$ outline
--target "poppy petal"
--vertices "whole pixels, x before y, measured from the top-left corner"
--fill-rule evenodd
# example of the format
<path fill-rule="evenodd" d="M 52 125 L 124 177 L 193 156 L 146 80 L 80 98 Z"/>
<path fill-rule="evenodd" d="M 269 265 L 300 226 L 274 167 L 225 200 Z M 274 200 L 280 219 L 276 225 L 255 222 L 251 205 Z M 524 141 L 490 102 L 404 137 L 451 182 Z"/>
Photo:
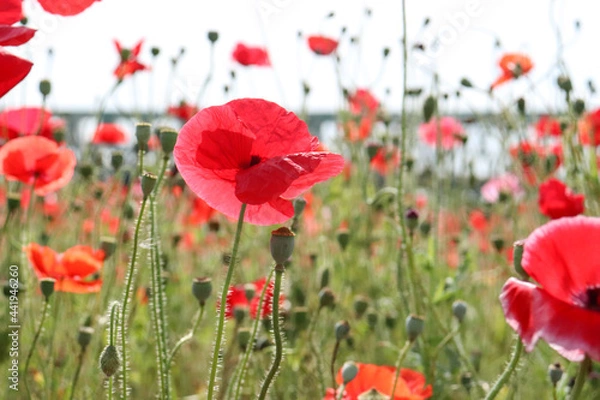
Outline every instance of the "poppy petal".
<path fill-rule="evenodd" d="M 280 196 L 287 199 L 293 199 L 309 189 L 315 184 L 321 182 L 338 175 L 343 169 L 345 165 L 345 161 L 343 157 L 337 154 L 331 153 L 309 153 L 314 157 L 319 157 L 319 164 L 308 174 L 303 175 L 296 179 L 282 195 Z M 289 157 L 293 159 L 294 155 Z"/>
<path fill-rule="evenodd" d="M 9 139 L 12 139 L 21 136 L 33 136 L 39 134 L 47 135 L 51 132 L 44 132 L 49 125 L 52 114 L 50 111 L 39 107 L 23 107 L 19 108 L 6 110 L 0 113 L 0 135 Z"/>
<path fill-rule="evenodd" d="M 95 2 L 101 0 L 38 0 L 38 1 L 44 10 L 50 13 L 65 16 L 71 16 L 76 15 L 82 12 L 92 5 Z"/>
<path fill-rule="evenodd" d="M 11 54 L 0 48 L 0 68 L 3 72 L 0 78 L 0 98 L 10 91 L 11 89 L 24 79 L 30 71 L 33 65 L 30 61 L 21 58 Z"/>
<path fill-rule="evenodd" d="M 595 361 L 600 361 L 600 337 L 596 328 L 600 325 L 600 313 L 572 305 L 558 300 L 544 290 L 530 283 L 520 281 L 511 277 L 504 286 L 500 298 L 507 322 L 520 336 L 528 352 L 532 351 L 537 341 L 542 338 L 553 348 L 570 361 L 582 361 L 586 353 Z"/>
<path fill-rule="evenodd" d="M 526 272 L 549 294 L 562 302 L 584 306 L 586 300 L 581 298 L 589 288 L 597 286 L 600 282 L 600 259 L 589 256 L 597 253 L 600 242 L 600 219 L 588 217 L 560 218 L 550 222 L 535 230 L 527 239 L 525 243 L 525 250 L 522 261 L 522 265 Z"/>
<path fill-rule="evenodd" d="M 267 225 L 280 224 L 292 218 L 294 214 L 294 209 L 291 201 L 280 198 L 276 198 L 268 203 L 257 205 L 248 205 L 245 214 L 244 221 L 252 224 L 265 226 Z M 239 214 L 239 208 L 236 216 Z"/>
<path fill-rule="evenodd" d="M 36 30 L 27 27 L 21 26 L 14 27 L 7 25 L 0 25 L 0 46 L 18 46 L 23 44 L 29 41 L 35 34 Z"/>
<path fill-rule="evenodd" d="M 77 162 L 75 154 L 70 149 L 64 148 L 60 148 L 58 152 L 58 156 L 55 162 L 51 166 L 44 170 L 44 173 L 37 179 L 35 187 L 35 194 L 39 196 L 44 196 L 50 193 L 54 192 L 68 184 L 73 177 L 75 168 Z"/>
<path fill-rule="evenodd" d="M 28 258 L 38 278 L 45 278 L 51 276 L 50 273 L 54 270 L 57 263 L 57 253 L 49 247 L 43 246 L 36 243 L 32 243 L 24 247 L 24 251 Z"/>
<path fill-rule="evenodd" d="M 4 24 L 11 25 L 19 21 L 23 18 L 22 7 L 22 0 L 3 0 L 0 4 L 0 24 Z"/>

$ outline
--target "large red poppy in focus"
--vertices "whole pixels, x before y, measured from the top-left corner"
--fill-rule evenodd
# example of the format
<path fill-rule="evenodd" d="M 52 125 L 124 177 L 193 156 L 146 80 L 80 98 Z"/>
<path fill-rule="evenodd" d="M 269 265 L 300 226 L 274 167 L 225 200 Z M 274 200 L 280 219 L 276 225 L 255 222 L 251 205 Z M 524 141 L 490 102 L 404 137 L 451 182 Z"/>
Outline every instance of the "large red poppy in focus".
<path fill-rule="evenodd" d="M 27 184 L 34 184 L 36 195 L 43 196 L 64 187 L 72 179 L 76 162 L 75 154 L 70 149 L 60 146 L 52 140 L 38 136 L 28 136 L 14 139 L 0 148 L 0 175 L 4 175 L 9 180 L 17 180 Z"/>
<path fill-rule="evenodd" d="M 267 50 L 263 48 L 259 47 L 255 47 L 247 46 L 242 43 L 238 43 L 234 49 L 232 57 L 235 61 L 244 66 L 271 66 L 271 64 Z"/>
<path fill-rule="evenodd" d="M 205 108 L 184 125 L 179 135 L 174 151 L 174 156 L 177 167 L 185 181 L 196 194 L 212 207 L 230 217 L 237 218 L 243 202 L 247 204 L 244 220 L 252 224 L 267 225 L 281 223 L 295 215 L 291 200 L 316 184 L 337 175 L 342 171 L 344 164 L 343 156 L 318 150 L 319 141 L 309 133 L 307 125 L 294 114 L 271 102 L 260 99 L 238 99 L 221 106 Z"/>
<path fill-rule="evenodd" d="M 307 40 L 309 47 L 315 54 L 320 55 L 329 55 L 333 53 L 337 49 L 338 43 L 336 40 L 320 35 L 316 35 L 312 36 L 309 36 Z"/>
<path fill-rule="evenodd" d="M 541 184 L 539 188 L 539 195 L 538 204 L 541 213 L 553 219 L 576 216 L 583 213 L 584 209 L 584 194 L 574 194 L 564 183 L 559 180 L 554 178 L 550 178 Z"/>
<path fill-rule="evenodd" d="M 526 240 L 522 262 L 523 268 L 537 284 L 526 282 L 511 278 L 504 285 L 500 298 L 508 324 L 519 334 L 527 351 L 532 351 L 538 340 L 543 339 L 563 356 L 571 361 L 582 361 L 586 353 L 593 360 L 600 361 L 600 279 L 600 260 L 597 255 L 600 244 L 600 218 L 578 216 L 573 218 L 563 218 L 552 221 L 535 230 Z"/>
<path fill-rule="evenodd" d="M 371 364 L 355 363 L 358 367 L 358 373 L 356 377 L 346 385 L 342 399 L 345 400 L 357 400 L 360 395 L 367 393 L 373 389 L 385 396 L 390 396 L 393 388 L 394 380 L 396 369 L 390 366 L 382 366 Z M 420 372 L 405 368 L 401 368 L 396 387 L 392 400 L 421 400 L 430 398 L 433 391 L 431 385 L 425 386 L 425 378 Z M 332 400 L 336 399 L 336 391 L 330 388 L 325 395 L 324 400 Z M 337 375 L 336 380 L 339 385 L 343 382 L 340 368 Z"/>
<path fill-rule="evenodd" d="M 32 243 L 27 246 L 24 249 L 38 279 L 49 278 L 55 279 L 55 291 L 69 292 L 74 293 L 91 293 L 100 291 L 102 283 L 100 276 L 100 272 L 103 266 L 104 254 L 103 250 L 94 250 L 90 247 L 80 245 L 72 247 L 60 254 L 48 247 L 40 245 L 36 243 Z"/>

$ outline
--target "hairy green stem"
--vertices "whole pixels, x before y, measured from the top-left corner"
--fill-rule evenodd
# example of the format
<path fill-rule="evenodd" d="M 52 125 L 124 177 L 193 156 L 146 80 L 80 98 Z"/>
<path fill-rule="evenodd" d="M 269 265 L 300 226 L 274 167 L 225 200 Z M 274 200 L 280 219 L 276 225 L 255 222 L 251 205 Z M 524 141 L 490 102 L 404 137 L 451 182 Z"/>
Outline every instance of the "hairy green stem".
<path fill-rule="evenodd" d="M 42 316 L 38 328 L 35 333 L 33 341 L 28 354 L 26 360 L 24 368 L 24 379 L 27 392 L 29 399 L 31 399 L 31 393 L 28 380 L 28 373 L 29 365 L 35 349 L 38 340 L 41 334 L 42 330 L 46 317 L 49 305 L 49 298 L 45 298 L 42 312 Z"/>
<path fill-rule="evenodd" d="M 213 353 L 208 388 L 207 399 L 212 400 L 215 394 L 217 374 L 217 370 L 219 365 L 219 356 L 222 350 L 224 331 L 227 296 L 235 265 L 243 224 L 246 207 L 244 202 L 241 207 L 236 230 L 231 257 L 221 295 L 218 319 L 217 318 L 216 336 Z"/>
<path fill-rule="evenodd" d="M 205 306 L 201 305 L 192 328 L 190 332 L 181 338 L 175 345 L 171 351 L 167 363 L 167 367 L 169 371 L 174 358 L 181 347 L 185 343 L 193 338 L 196 332 L 200 322 L 203 318 L 205 310 Z"/>
<path fill-rule="evenodd" d="M 488 393 L 485 398 L 485 400 L 491 400 L 495 398 L 506 383 L 516 368 L 518 364 L 523 348 L 523 344 L 520 338 L 517 338 L 517 342 L 514 349 L 510 359 L 509 363 L 504 371 L 500 376 L 492 388 Z"/>

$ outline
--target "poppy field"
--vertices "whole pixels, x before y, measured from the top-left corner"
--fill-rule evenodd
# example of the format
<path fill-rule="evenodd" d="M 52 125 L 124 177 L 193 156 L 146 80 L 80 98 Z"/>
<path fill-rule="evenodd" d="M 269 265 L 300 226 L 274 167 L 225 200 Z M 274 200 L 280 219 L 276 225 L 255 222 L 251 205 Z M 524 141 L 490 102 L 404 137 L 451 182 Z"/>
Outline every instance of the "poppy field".
<path fill-rule="evenodd" d="M 450 85 L 429 69 L 425 86 L 412 79 L 412 62 L 431 56 L 430 44 L 410 38 L 406 0 L 398 1 L 402 36 L 395 47 L 383 47 L 378 60 L 366 60 L 394 70 L 401 90 L 355 84 L 344 75 L 356 61 L 348 61 L 361 39 L 343 27 L 336 35 L 298 31 L 296 43 L 318 67 L 332 71 L 332 94 L 340 105 L 321 124 L 309 105 L 318 88 L 300 79 L 296 110 L 261 92 L 261 82 L 253 72 L 276 70 L 272 47 L 239 39 L 223 61 L 214 50 L 224 41 L 218 30 L 205 31 L 210 69 L 196 96 L 183 96 L 159 110 L 131 111 L 115 107 L 114 98 L 154 71 L 162 50 L 141 39 L 130 46 L 115 38 L 111 88 L 87 114 L 87 128 L 72 114 L 48 106 L 55 92 L 51 76 L 33 83 L 31 71 L 39 59 L 19 53 L 39 32 L 28 24 L 26 4 L 63 19 L 79 19 L 109 0 L 4 0 L 0 8 L 0 272 L 4 305 L 0 314 L 1 399 L 321 399 L 325 400 L 520 399 L 600 400 L 600 109 L 593 78 L 571 76 L 564 57 L 560 26 L 556 25 L 559 57 L 547 65 L 519 49 L 505 48 L 495 39 L 494 78 L 484 83 L 467 75 Z M 226 63 L 233 64 L 219 103 L 202 98 Z M 14 107 L 15 92 L 32 83 L 39 89 L 35 97 Z M 471 96 L 478 96 L 490 109 L 464 111 Z M 183 49 L 169 61 L 173 77 L 187 55 Z M 542 79 L 549 89 L 538 91 L 536 70 L 550 71 Z M 253 88 L 253 96 L 238 96 L 245 82 Z M 430 18 L 423 19 L 418 34 L 430 29 Z M 376 10 L 361 10 L 366 25 Z M 325 26 L 336 17 L 333 11 L 323 18 Z M 465 17 L 476 10 L 465 5 Z"/>

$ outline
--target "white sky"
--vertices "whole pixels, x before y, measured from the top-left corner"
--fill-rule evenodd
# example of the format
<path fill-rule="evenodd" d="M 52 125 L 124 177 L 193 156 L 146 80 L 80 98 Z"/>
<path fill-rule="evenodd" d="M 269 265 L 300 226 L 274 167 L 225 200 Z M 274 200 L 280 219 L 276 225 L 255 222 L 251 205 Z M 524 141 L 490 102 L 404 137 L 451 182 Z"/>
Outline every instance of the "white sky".
<path fill-rule="evenodd" d="M 216 30 L 221 34 L 215 50 L 215 76 L 200 105 L 220 104 L 234 97 L 261 97 L 275 101 L 292 110 L 299 110 L 301 103 L 302 80 L 306 79 L 313 89 L 308 102 L 309 111 L 335 112 L 340 104 L 332 60 L 327 57 L 317 57 L 309 51 L 305 41 L 297 39 L 297 32 L 338 37 L 343 25 L 348 31 L 338 50 L 342 59 L 343 80 L 350 88 L 368 86 L 392 110 L 399 110 L 400 103 L 402 67 L 400 41 L 402 29 L 400 1 L 322 0 L 102 0 L 78 16 L 66 18 L 46 14 L 33 0 L 25 0 L 31 26 L 39 30 L 30 44 L 9 50 L 33 61 L 34 67 L 28 78 L 0 101 L 0 108 L 40 104 L 41 98 L 37 91 L 39 79 L 50 77 L 54 87 L 48 105 L 56 111 L 83 110 L 94 112 L 115 81 L 112 73 L 119 60 L 112 41 L 117 38 L 126 47 L 131 47 L 140 39 L 145 39 L 140 60 L 151 65 L 150 47 L 157 46 L 162 50 L 151 72 L 142 72 L 122 84 L 108 102 L 109 109 L 146 111 L 150 107 L 161 110 L 183 98 L 194 101 L 209 69 L 209 43 L 206 37 L 207 31 Z M 500 74 L 496 62 L 504 51 L 521 51 L 530 55 L 535 64 L 530 81 L 522 80 L 498 88 L 497 93 L 504 103 L 522 95 L 542 112 L 554 112 L 564 104 L 554 84 L 558 71 L 554 69 L 557 53 L 557 40 L 550 16 L 556 16 L 565 44 L 564 56 L 573 79 L 575 94 L 593 104 L 598 100 L 589 97 L 586 81 L 591 78 L 600 86 L 598 48 L 600 7 L 596 1 L 536 0 L 407 0 L 409 42 L 421 41 L 430 45 L 439 34 L 441 44 L 437 52 L 428 52 L 419 62 L 414 52 L 409 67 L 409 86 L 431 90 L 433 69 L 439 73 L 443 90 L 454 91 L 461 77 L 468 76 L 477 86 L 486 87 Z M 231 61 L 231 52 L 237 41 L 269 47 L 273 68 L 240 68 Z M 463 92 L 463 98 L 445 103 L 447 112 L 489 109 L 493 105 L 483 94 Z M 229 72 L 234 67 L 238 74 L 236 90 L 225 98 L 222 87 L 230 81 Z M 170 60 L 183 46 L 186 50 L 174 78 L 170 79 Z M 392 49 L 383 73 L 378 79 L 384 46 Z M 353 46 L 347 41 L 350 36 L 360 37 L 360 46 Z M 425 16 L 431 19 L 430 27 L 421 30 Z M 46 56 L 48 48 L 55 50 L 52 62 Z M 371 18 L 364 18 L 366 7 L 373 9 Z M 495 37 L 502 42 L 501 50 L 494 47 Z M 577 34 L 573 22 L 582 22 Z M 335 11 L 334 18 L 324 18 L 331 11 Z M 385 97 L 386 87 L 392 95 Z"/>

